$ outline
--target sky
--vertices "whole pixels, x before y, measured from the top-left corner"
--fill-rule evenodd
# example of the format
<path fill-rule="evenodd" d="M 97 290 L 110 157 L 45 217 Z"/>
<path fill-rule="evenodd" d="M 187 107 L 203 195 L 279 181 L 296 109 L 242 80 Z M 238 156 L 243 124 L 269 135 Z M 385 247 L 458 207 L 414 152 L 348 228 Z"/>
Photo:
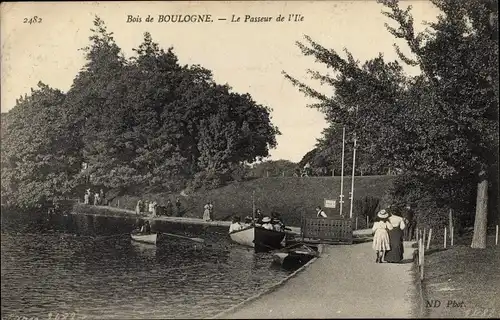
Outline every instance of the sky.
<path fill-rule="evenodd" d="M 383 6 L 373 1 L 265 1 L 151 2 L 147 1 L 127 2 L 37 2 L 1 3 L 1 111 L 6 112 L 14 106 L 18 97 L 27 93 L 41 81 L 64 92 L 69 89 L 75 76 L 85 63 L 82 48 L 88 45 L 95 15 L 103 19 L 127 58 L 133 55 L 132 48 L 138 47 L 142 41 L 144 32 L 150 32 L 154 41 L 165 49 L 172 46 L 181 64 L 198 64 L 212 71 L 216 82 L 229 84 L 235 92 L 250 94 L 256 102 L 272 109 L 272 121 L 282 133 L 277 139 L 278 147 L 270 151 L 272 160 L 283 159 L 298 162 L 315 144 L 326 124 L 320 111 L 306 107 L 315 101 L 303 95 L 284 78 L 283 71 L 325 93 L 332 90 L 309 78 L 307 70 L 327 71 L 312 58 L 304 56 L 296 45 L 306 34 L 325 47 L 341 52 L 346 47 L 361 63 L 382 53 L 387 60 L 397 60 L 393 44 L 397 43 L 407 50 L 404 44 L 395 40 L 385 27 L 385 23 L 395 24 L 382 14 Z M 403 8 L 411 4 L 417 28 L 423 30 L 422 21 L 435 21 L 438 11 L 429 1 L 402 1 Z M 159 15 L 178 15 L 211 14 L 212 23 L 188 23 L 158 22 Z M 287 18 L 289 14 L 300 14 L 304 20 L 276 22 L 276 17 L 281 15 Z M 244 22 L 246 15 L 253 17 L 272 17 L 271 22 Z M 141 17 L 142 22 L 126 23 L 130 16 Z M 418 69 L 406 67 L 407 74 L 418 74 Z M 36 16 L 37 23 L 24 23 Z M 231 22 L 233 16 L 241 18 L 240 22 Z M 154 18 L 154 22 L 145 22 L 148 15 Z"/>

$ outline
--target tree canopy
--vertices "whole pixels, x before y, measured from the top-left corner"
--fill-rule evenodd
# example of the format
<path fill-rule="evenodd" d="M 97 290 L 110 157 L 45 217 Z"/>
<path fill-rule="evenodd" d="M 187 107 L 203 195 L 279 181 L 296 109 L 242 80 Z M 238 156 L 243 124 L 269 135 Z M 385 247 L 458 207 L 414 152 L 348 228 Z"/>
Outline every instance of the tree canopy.
<path fill-rule="evenodd" d="M 398 39 L 405 40 L 413 56 L 408 57 L 396 46 L 400 59 L 407 64 L 420 67 L 422 73 L 416 76 L 406 75 L 399 61 L 386 62 L 382 54 L 364 63 L 357 61 L 349 51 L 345 50 L 345 57 L 333 49 L 327 49 L 306 35 L 305 42 L 296 42 L 304 55 L 314 57 L 316 61 L 327 66 L 330 74 L 322 74 L 316 71 L 309 71 L 311 77 L 335 88 L 333 96 L 327 96 L 297 80 L 286 72 L 285 77 L 307 95 L 318 100 L 309 107 L 321 109 L 333 129 L 345 126 L 351 140 L 354 132 L 358 140 L 358 151 L 369 158 L 368 162 L 376 167 L 392 167 L 400 169 L 404 173 L 395 191 L 401 201 L 413 201 L 433 204 L 433 211 L 437 207 L 445 209 L 451 208 L 469 215 L 473 209 L 474 187 L 478 183 L 476 205 L 475 239 L 472 247 L 484 247 L 486 236 L 486 218 L 488 198 L 488 184 L 498 186 L 498 41 L 497 2 L 489 0 L 480 2 L 469 0 L 461 2 L 450 0 L 432 0 L 433 4 L 442 11 L 436 22 L 430 23 L 425 31 L 416 33 L 410 6 L 403 11 L 396 0 L 381 1 L 385 8 L 384 14 L 391 19 L 396 26 L 387 25 L 388 31 Z M 335 147 L 325 133 L 324 139 L 317 144 L 322 151 Z M 493 199 L 498 199 L 498 189 L 489 189 Z M 422 205 L 421 211 L 425 211 L 426 206 Z M 495 205 L 489 209 L 495 211 Z"/>
<path fill-rule="evenodd" d="M 127 60 L 102 20 L 96 16 L 89 46 L 82 49 L 87 62 L 76 76 L 70 89 L 66 94 L 42 84 L 31 95 L 21 99 L 2 121 L 2 196 L 6 195 L 6 203 L 17 205 L 23 203 L 32 204 L 81 191 L 88 187 L 109 189 L 134 190 L 146 188 L 165 191 L 182 189 L 197 179 L 197 186 L 217 186 L 232 179 L 232 174 L 241 164 L 268 157 L 270 148 L 276 147 L 276 135 L 281 134 L 271 121 L 271 109 L 254 101 L 250 95 L 233 92 L 229 84 L 216 84 L 210 71 L 198 65 L 180 65 L 172 47 L 165 50 L 155 43 L 149 33 L 145 33 L 143 42 L 134 50 L 135 55 Z"/>

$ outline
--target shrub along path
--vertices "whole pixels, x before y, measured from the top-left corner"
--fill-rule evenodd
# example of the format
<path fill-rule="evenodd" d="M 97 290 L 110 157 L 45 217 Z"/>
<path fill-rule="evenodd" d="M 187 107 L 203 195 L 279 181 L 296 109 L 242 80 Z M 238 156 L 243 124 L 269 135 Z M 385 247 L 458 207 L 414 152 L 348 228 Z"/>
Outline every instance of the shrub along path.
<path fill-rule="evenodd" d="M 254 300 L 231 312 L 221 314 L 216 318 L 238 318 L 242 319 L 263 318 L 330 318 L 361 317 L 365 318 L 382 317 L 416 317 L 414 310 L 416 306 L 414 281 L 411 272 L 412 266 L 411 259 L 414 250 L 409 242 L 405 243 L 405 260 L 400 264 L 375 264 L 375 254 L 371 247 L 371 242 L 366 242 L 361 244 L 351 245 L 326 246 L 321 257 L 277 289 Z"/>

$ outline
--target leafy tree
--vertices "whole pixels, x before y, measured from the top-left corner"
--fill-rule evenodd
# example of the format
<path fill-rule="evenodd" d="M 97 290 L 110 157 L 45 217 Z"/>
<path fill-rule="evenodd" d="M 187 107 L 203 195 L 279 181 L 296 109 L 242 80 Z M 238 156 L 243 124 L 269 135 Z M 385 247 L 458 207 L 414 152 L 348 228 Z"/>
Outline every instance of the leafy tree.
<path fill-rule="evenodd" d="M 216 84 L 210 71 L 198 65 L 181 66 L 171 47 L 166 51 L 153 41 L 150 33 L 145 33 L 143 42 L 135 50 L 136 56 L 126 60 L 102 20 L 96 16 L 89 47 L 83 48 L 87 62 L 76 76 L 67 95 L 43 85 L 29 97 L 20 100 L 8 116 L 2 115 L 2 175 L 2 194 L 6 191 L 5 201 L 11 204 L 24 203 L 29 206 L 91 186 L 99 188 L 113 188 L 121 192 L 182 189 L 190 179 L 215 187 L 234 178 L 241 179 L 245 172 L 245 164 L 268 156 L 269 149 L 276 146 L 275 136 L 280 131 L 271 123 L 270 108 L 255 103 L 250 95 L 232 92 L 230 86 Z M 81 170 L 82 163 L 87 163 L 87 169 Z M 35 127 L 29 121 L 35 121 Z"/>
<path fill-rule="evenodd" d="M 441 10 L 442 14 L 438 17 L 438 21 L 429 25 L 432 30 L 417 34 L 414 29 L 410 8 L 406 10 L 399 9 L 397 1 L 383 1 L 389 11 L 384 13 L 398 24 L 397 28 L 387 27 L 396 38 L 406 40 L 415 58 L 404 57 L 398 49 L 400 56 L 408 63 L 420 66 L 423 73 L 421 80 L 418 84 L 420 88 L 426 87 L 432 110 L 427 119 L 440 121 L 440 125 L 428 131 L 423 142 L 436 147 L 426 149 L 435 151 L 426 155 L 423 160 L 432 159 L 441 176 L 448 177 L 456 175 L 474 176 L 477 184 L 476 210 L 472 248 L 486 248 L 486 238 L 488 193 L 488 179 L 498 179 L 498 157 L 492 156 L 498 152 L 498 3 L 490 0 L 479 2 L 467 0 L 459 3 L 451 0 L 433 0 L 433 4 Z"/>
<path fill-rule="evenodd" d="M 428 191 L 439 185 L 444 190 L 460 190 L 457 183 L 469 181 L 473 176 L 479 185 L 476 209 L 476 229 L 472 247 L 484 247 L 486 232 L 486 212 L 488 177 L 498 177 L 496 153 L 498 145 L 498 99 L 497 80 L 498 40 L 492 34 L 497 34 L 497 23 L 486 18 L 496 16 L 497 8 L 492 1 L 485 1 L 475 8 L 476 2 L 467 0 L 464 4 L 449 0 L 435 0 L 434 4 L 444 12 L 436 23 L 430 24 L 432 31 L 415 34 L 410 9 L 401 11 L 396 0 L 383 2 L 392 11 L 385 13 L 399 24 L 399 28 L 389 28 L 390 32 L 398 38 L 406 40 L 416 59 L 400 56 L 405 63 L 421 66 L 422 74 L 415 77 L 406 77 L 399 62 L 385 62 L 381 55 L 360 65 L 347 50 L 345 59 L 334 50 L 327 49 L 306 36 L 307 45 L 297 42 L 305 56 L 312 56 L 332 70 L 334 75 L 310 71 L 312 78 L 335 87 L 335 94 L 329 97 L 285 74 L 288 79 L 304 93 L 319 100 L 310 107 L 321 109 L 334 129 L 338 125 L 346 126 L 348 132 L 356 132 L 359 149 L 373 159 L 377 166 L 398 168 L 426 185 L 425 194 L 429 195 L 433 202 L 441 206 L 450 206 L 462 195 L 458 192 L 442 192 L 434 196 Z"/>
<path fill-rule="evenodd" d="M 1 156 L 2 170 L 2 203 L 22 207 L 34 207 L 64 197 L 71 189 L 69 182 L 71 176 L 79 170 L 80 164 L 74 156 L 74 147 L 66 138 L 66 133 L 62 125 L 61 118 L 65 96 L 62 92 L 39 82 L 37 90 L 32 89 L 31 95 L 19 98 L 15 107 L 9 111 L 7 119 L 2 116 L 2 149 Z"/>
<path fill-rule="evenodd" d="M 253 165 L 251 171 L 251 176 L 260 178 L 269 176 L 270 177 L 291 176 L 295 173 L 295 171 L 298 167 L 296 163 L 286 160 L 267 160 L 269 161 L 264 161 Z"/>

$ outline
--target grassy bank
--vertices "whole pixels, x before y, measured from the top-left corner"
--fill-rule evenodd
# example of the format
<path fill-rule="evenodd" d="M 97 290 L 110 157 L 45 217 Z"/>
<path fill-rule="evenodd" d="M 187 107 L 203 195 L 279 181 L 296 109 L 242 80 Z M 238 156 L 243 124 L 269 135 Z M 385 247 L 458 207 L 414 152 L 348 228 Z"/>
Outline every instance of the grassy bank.
<path fill-rule="evenodd" d="M 494 234 L 488 236 L 488 247 L 483 250 L 470 248 L 471 236 L 467 235 L 457 239 L 454 246 L 443 250 L 443 243 L 434 243 L 426 253 L 425 260 L 425 277 L 423 284 L 424 301 L 430 301 L 435 307 L 424 305 L 426 316 L 430 318 L 459 318 L 500 317 L 500 296 L 497 291 L 500 286 L 500 246 L 494 246 Z"/>
<path fill-rule="evenodd" d="M 340 192 L 340 177 L 273 177 L 271 178 L 261 178 L 243 182 L 236 182 L 224 187 L 208 191 L 202 191 L 186 196 L 165 193 L 155 194 L 145 194 L 140 196 L 123 196 L 112 201 L 111 205 L 116 206 L 118 199 L 121 208 L 133 210 L 139 198 L 151 201 L 156 201 L 163 206 L 169 198 L 173 203 L 177 197 L 181 200 L 182 206 L 181 214 L 186 217 L 196 217 L 201 218 L 203 213 L 203 205 L 210 200 L 214 203 L 215 218 L 219 220 L 227 220 L 232 215 L 252 215 L 252 192 L 254 192 L 255 205 L 265 213 L 276 211 L 281 213 L 288 225 L 299 225 L 302 214 L 314 215 L 314 208 L 318 205 L 323 205 L 325 199 L 337 199 Z M 355 199 L 362 199 L 367 196 L 382 198 L 386 193 L 392 184 L 395 176 L 366 176 L 364 177 L 355 177 Z M 343 210 L 348 213 L 349 207 L 349 194 L 351 182 L 351 177 L 345 177 L 344 182 L 345 203 Z"/>

